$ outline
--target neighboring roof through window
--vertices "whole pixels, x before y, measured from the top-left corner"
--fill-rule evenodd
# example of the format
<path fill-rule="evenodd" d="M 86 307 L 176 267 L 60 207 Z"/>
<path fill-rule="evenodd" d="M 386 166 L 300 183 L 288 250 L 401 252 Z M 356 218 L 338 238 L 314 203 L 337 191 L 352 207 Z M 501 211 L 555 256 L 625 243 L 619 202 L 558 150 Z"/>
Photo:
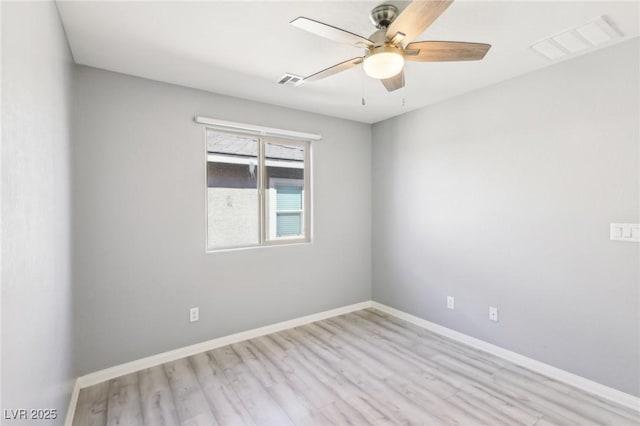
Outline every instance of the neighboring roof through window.
<path fill-rule="evenodd" d="M 207 149 L 209 153 L 223 154 L 246 157 L 250 156 L 254 158 L 257 154 L 256 149 L 255 139 L 248 139 L 245 137 L 241 137 L 213 132 L 207 132 Z M 302 147 L 291 145 L 281 145 L 274 142 L 272 142 L 266 145 L 265 157 L 271 159 L 276 159 L 300 161 L 304 161 L 304 151 Z"/>

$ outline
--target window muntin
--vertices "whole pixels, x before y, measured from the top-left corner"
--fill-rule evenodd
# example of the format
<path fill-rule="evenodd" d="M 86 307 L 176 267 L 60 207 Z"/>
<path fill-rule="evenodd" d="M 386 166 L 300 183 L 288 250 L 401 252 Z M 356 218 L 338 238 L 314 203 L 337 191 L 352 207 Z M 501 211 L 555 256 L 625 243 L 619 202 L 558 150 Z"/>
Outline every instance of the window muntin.
<path fill-rule="evenodd" d="M 310 198 L 309 143 L 226 133 L 207 129 L 207 251 L 310 241 Z"/>

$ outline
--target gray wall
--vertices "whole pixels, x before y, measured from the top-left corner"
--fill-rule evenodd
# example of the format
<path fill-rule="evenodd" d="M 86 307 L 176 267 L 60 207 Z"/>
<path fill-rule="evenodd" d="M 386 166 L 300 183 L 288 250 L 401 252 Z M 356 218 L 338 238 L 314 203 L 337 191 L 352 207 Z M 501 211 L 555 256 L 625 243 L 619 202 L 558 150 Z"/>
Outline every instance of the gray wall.
<path fill-rule="evenodd" d="M 371 129 L 369 125 L 233 98 L 84 67 L 78 67 L 74 130 L 73 175 L 75 320 L 77 327 L 77 375 L 228 334 L 369 299 L 371 295 Z M 206 176 L 204 128 L 191 121 L 196 114 L 222 119 L 323 134 L 323 140 L 313 143 L 313 188 L 314 240 L 312 244 L 205 254 L 206 220 Z M 199 305 L 201 321 L 188 323 L 188 308 Z"/>
<path fill-rule="evenodd" d="M 639 244 L 609 241 L 609 222 L 639 222 L 639 42 L 634 40 L 426 108 L 373 125 L 373 292 L 374 300 L 635 395 L 640 395 Z M 488 306 L 499 307 L 500 322 L 488 321 Z M 456 311 L 446 310 L 446 295 L 456 297 Z"/>
<path fill-rule="evenodd" d="M 243 330 L 371 298 L 371 228 L 373 232 L 373 299 L 638 396 L 640 392 L 639 245 L 608 241 L 608 222 L 639 222 L 638 39 L 375 125 L 371 158 L 371 126 L 82 67 L 74 68 L 53 3 L 2 3 L 2 143 L 1 152 L 2 408 L 57 408 L 63 418 L 73 376 Z M 313 244 L 205 254 L 206 190 L 204 130 L 191 121 L 194 114 L 324 134 L 324 140 L 313 144 L 314 240 Z M 500 307 L 500 323 L 486 319 L 489 304 Z M 201 308 L 201 322 L 189 324 L 188 307 Z M 70 144 L 72 78 L 74 83 L 73 150 Z M 445 310 L 445 295 L 456 296 L 456 311 Z M 71 234 L 73 238 L 74 281 L 71 286 Z M 371 204 L 371 169 L 375 194 Z"/>
<path fill-rule="evenodd" d="M 72 376 L 71 368 L 72 352 L 70 245 L 70 182 L 69 169 L 72 60 L 54 3 L 16 3 L 2 2 L 2 145 L 1 149 L 2 247 L 2 409 L 50 408 L 59 410 L 57 424 L 66 416 Z"/>

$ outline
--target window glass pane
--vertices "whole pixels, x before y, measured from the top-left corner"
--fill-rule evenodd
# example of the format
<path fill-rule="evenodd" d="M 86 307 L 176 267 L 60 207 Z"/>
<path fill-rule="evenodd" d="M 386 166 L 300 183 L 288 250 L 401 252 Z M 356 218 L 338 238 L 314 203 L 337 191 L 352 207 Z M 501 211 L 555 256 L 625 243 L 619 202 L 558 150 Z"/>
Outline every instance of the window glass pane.
<path fill-rule="evenodd" d="M 290 236 L 302 235 L 302 228 L 301 213 L 277 213 L 276 230 L 277 237 Z"/>
<path fill-rule="evenodd" d="M 259 196 L 258 187 L 259 177 L 258 157 L 259 141 L 255 138 L 218 133 L 211 131 L 207 131 L 208 234 L 208 249 L 214 249 L 253 246 L 260 244 L 259 229 Z"/>
<path fill-rule="evenodd" d="M 302 210 L 302 187 L 296 186 L 291 186 L 280 185 L 276 186 L 277 202 L 277 211 L 288 210 Z"/>
<path fill-rule="evenodd" d="M 274 240 L 280 238 L 295 236 L 304 237 L 304 233 L 306 217 L 304 210 L 305 202 L 304 183 L 305 175 L 305 153 L 306 145 L 282 142 L 266 142 L 265 147 L 265 166 L 266 173 L 265 186 L 268 190 L 267 205 L 266 235 L 268 239 Z"/>

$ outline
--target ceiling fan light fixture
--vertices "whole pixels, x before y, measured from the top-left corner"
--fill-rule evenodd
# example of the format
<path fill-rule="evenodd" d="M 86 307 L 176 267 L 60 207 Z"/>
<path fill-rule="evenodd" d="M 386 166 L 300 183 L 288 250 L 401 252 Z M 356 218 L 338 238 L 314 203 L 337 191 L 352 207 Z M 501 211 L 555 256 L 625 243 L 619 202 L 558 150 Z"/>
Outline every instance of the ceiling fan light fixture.
<path fill-rule="evenodd" d="M 385 79 L 393 77 L 403 70 L 404 62 L 404 57 L 400 48 L 389 46 L 384 46 L 371 49 L 364 59 L 364 70 L 367 75 L 376 79 Z"/>

